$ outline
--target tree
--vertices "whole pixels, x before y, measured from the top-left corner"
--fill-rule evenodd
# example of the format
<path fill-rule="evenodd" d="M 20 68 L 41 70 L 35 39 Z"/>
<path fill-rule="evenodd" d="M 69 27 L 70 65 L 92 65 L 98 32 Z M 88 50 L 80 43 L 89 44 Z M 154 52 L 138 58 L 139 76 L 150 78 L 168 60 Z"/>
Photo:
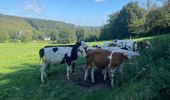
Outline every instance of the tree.
<path fill-rule="evenodd" d="M 114 13 L 111 15 L 109 17 L 108 23 L 101 28 L 101 34 L 100 39 L 106 39 L 123 38 L 128 37 L 133 34 L 138 35 L 136 34 L 143 33 L 143 32 L 144 29 L 142 29 L 144 25 L 144 20 L 145 16 L 144 18 L 145 11 L 144 9 L 139 7 L 137 3 L 138 2 L 131 2 L 129 3 L 122 8 L 119 12 L 115 13 Z M 140 31 L 140 32 L 137 31 L 136 28 L 141 30 Z"/>
<path fill-rule="evenodd" d="M 130 22 L 128 26 L 129 28 L 129 32 L 131 35 L 132 36 L 140 35 L 144 33 L 145 32 L 144 27 L 144 25 L 145 23 L 143 18 L 137 19 L 139 18 L 136 18 L 134 19 Z"/>
<path fill-rule="evenodd" d="M 56 41 L 60 40 L 59 39 L 59 34 L 58 30 L 50 30 L 50 32 L 51 40 Z"/>
<path fill-rule="evenodd" d="M 115 12 L 117 13 L 114 13 L 108 16 L 110 18 L 107 20 L 107 24 L 105 24 L 105 25 L 101 27 L 100 32 L 99 40 L 100 39 L 101 40 L 105 40 L 117 38 L 117 34 L 115 33 L 114 33 L 116 29 L 115 25 L 116 27 L 115 23 L 116 25 L 115 21 L 117 18 L 119 14 L 119 12 Z"/>
<path fill-rule="evenodd" d="M 156 33 L 162 34 L 169 33 L 170 31 L 170 6 L 168 6 L 168 0 L 167 1 L 165 0 L 167 3 L 163 5 L 163 6 L 153 10 L 150 10 L 146 18 L 146 26 L 148 26 L 149 30 L 148 29 L 148 34 L 153 35 L 158 34 Z"/>
<path fill-rule="evenodd" d="M 158 0 L 161 1 L 164 5 L 165 6 L 170 5 L 170 0 Z"/>
<path fill-rule="evenodd" d="M 20 40 L 23 42 L 27 42 L 32 40 L 32 31 L 24 31 L 21 35 Z"/>
<path fill-rule="evenodd" d="M 19 38 L 18 32 L 14 31 L 10 31 L 12 30 L 8 31 L 10 38 L 11 41 L 15 42 L 20 39 Z"/>
<path fill-rule="evenodd" d="M 0 42 L 2 42 L 9 41 L 10 37 L 8 33 L 5 31 L 0 31 Z"/>
<path fill-rule="evenodd" d="M 107 40 L 113 38 L 111 37 L 115 38 L 116 36 L 115 35 L 117 34 L 111 34 L 115 31 L 112 31 L 114 27 L 112 28 L 110 27 L 112 26 L 107 24 L 101 27 L 99 39 L 102 40 Z"/>
<path fill-rule="evenodd" d="M 83 40 L 84 40 L 85 30 L 82 28 L 76 28 L 76 36 L 78 41 Z"/>
<path fill-rule="evenodd" d="M 35 30 L 33 32 L 33 38 L 32 36 L 33 40 L 44 40 L 44 32 Z"/>

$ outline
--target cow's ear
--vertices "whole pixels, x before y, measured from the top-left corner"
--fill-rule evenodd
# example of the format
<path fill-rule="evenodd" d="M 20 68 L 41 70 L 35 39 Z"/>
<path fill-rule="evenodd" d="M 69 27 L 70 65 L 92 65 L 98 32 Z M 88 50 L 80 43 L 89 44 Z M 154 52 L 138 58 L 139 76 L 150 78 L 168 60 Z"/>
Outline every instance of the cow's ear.
<path fill-rule="evenodd" d="M 80 42 L 76 42 L 77 45 L 80 45 Z"/>

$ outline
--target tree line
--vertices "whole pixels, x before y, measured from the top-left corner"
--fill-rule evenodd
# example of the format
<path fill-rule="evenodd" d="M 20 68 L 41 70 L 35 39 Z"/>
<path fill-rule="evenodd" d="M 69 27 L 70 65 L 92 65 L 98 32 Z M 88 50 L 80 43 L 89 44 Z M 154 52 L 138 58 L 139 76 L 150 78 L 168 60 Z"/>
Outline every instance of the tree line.
<path fill-rule="evenodd" d="M 145 9 L 139 6 L 137 2 L 131 2 L 124 6 L 121 10 L 114 13 L 108 16 L 109 18 L 107 21 L 107 22 L 108 23 L 101 27 L 99 40 L 105 40 L 119 38 L 139 37 L 144 36 L 149 36 L 153 35 L 170 33 L 170 0 L 161 0 L 163 3 L 164 4 L 160 7 L 159 7 L 154 4 L 150 4 L 147 9 Z M 146 0 L 148 1 L 150 0 Z"/>

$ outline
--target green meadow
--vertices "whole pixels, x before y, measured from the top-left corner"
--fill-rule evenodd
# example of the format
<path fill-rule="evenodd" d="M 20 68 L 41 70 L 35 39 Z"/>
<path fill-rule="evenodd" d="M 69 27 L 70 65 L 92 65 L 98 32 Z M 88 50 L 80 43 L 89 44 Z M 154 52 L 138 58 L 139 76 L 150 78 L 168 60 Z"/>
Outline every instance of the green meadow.
<path fill-rule="evenodd" d="M 115 76 L 116 84 L 114 88 L 104 88 L 92 89 L 74 85 L 75 84 L 69 84 L 65 77 L 63 78 L 60 77 L 60 74 L 66 74 L 66 69 L 65 65 L 58 65 L 52 66 L 50 73 L 53 73 L 53 75 L 49 76 L 47 83 L 41 83 L 40 77 L 39 64 L 39 55 L 38 53 L 40 48 L 46 45 L 51 45 L 47 43 L 1 43 L 0 46 L 0 100 L 41 100 L 39 99 L 48 100 L 148 100 L 152 99 L 159 100 L 165 100 L 170 98 L 170 55 L 168 50 L 170 43 L 170 35 L 165 36 L 136 39 L 141 40 L 149 39 L 153 45 L 152 50 L 151 48 L 147 50 L 141 51 L 142 52 L 140 57 L 136 59 L 139 63 L 139 66 L 135 65 L 131 66 L 127 64 L 125 70 L 125 76 L 122 78 L 117 75 Z M 141 68 L 147 64 L 150 66 L 147 78 L 144 74 L 138 79 L 132 82 L 128 82 L 141 70 Z M 80 58 L 77 62 L 76 67 L 84 63 L 84 59 Z M 100 44 L 104 43 L 103 41 L 101 42 L 89 42 L 88 45 Z M 121 83 L 121 85 L 118 84 Z"/>

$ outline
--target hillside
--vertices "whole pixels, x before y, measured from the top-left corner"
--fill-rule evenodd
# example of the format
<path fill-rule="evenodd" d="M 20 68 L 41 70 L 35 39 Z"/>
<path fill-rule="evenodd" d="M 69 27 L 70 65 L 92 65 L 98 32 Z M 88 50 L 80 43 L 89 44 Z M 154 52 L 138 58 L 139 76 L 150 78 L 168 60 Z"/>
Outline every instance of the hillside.
<path fill-rule="evenodd" d="M 0 26 L 1 24 L 0 28 L 3 29 L 7 29 L 16 30 L 23 29 L 25 30 L 35 28 L 33 29 L 41 30 L 56 29 L 60 29 L 60 27 L 70 27 L 68 28 L 73 29 L 76 27 L 72 24 L 71 24 L 59 21 L 49 20 L 39 19 L 33 18 L 29 18 L 14 16 L 0 14 Z"/>
<path fill-rule="evenodd" d="M 9 32 L 9 33 L 12 32 L 16 32 L 28 30 L 32 30 L 32 26 L 26 21 L 22 18 L 13 16 L 9 16 L 0 14 L 0 30 L 5 30 Z"/>
<path fill-rule="evenodd" d="M 75 26 L 73 24 L 65 23 L 60 21 L 48 20 L 39 19 L 33 18 L 25 18 L 25 22 L 26 20 L 31 26 L 37 30 L 41 30 L 56 29 L 60 29 L 60 27 L 61 27 L 64 26 L 62 27 L 67 27 L 74 30 Z"/>
<path fill-rule="evenodd" d="M 72 24 L 65 23 L 60 21 L 48 20 L 39 19 L 31 18 L 25 18 L 25 22 L 26 21 L 32 26 L 34 31 L 36 31 L 35 33 L 36 35 L 36 32 L 39 32 L 45 35 L 48 35 L 52 37 L 51 39 L 59 42 L 60 43 L 65 43 L 74 42 L 76 39 L 75 30 L 75 26 Z"/>
<path fill-rule="evenodd" d="M 0 31 L 1 29 L 0 35 L 3 36 L 4 32 L 6 32 L 5 35 L 7 35 L 6 38 L 2 38 L 0 39 L 1 41 L 2 42 L 6 40 L 13 41 L 22 40 L 22 37 L 25 39 L 22 41 L 35 40 L 44 40 L 44 36 L 50 36 L 52 41 L 56 41 L 58 43 L 66 43 L 75 42 L 77 39 L 77 35 L 79 34 L 83 34 L 83 40 L 92 41 L 92 40 L 96 40 L 99 36 L 99 31 L 100 27 L 90 26 L 77 26 L 77 27 L 73 24 L 62 22 L 63 21 L 48 20 L 33 18 L 29 18 L 13 16 L 6 15 L 0 14 Z M 22 36 L 20 37 L 21 33 L 22 34 L 24 35 Z M 84 31 L 79 31 L 79 29 L 82 30 Z"/>
<path fill-rule="evenodd" d="M 6 31 L 12 39 L 16 40 L 18 39 L 17 35 L 21 32 L 24 34 L 26 30 L 27 32 L 29 31 L 30 36 L 36 39 L 38 37 L 44 38 L 42 37 L 45 35 L 51 35 L 53 40 L 57 40 L 57 39 L 53 37 L 63 38 L 62 39 L 61 41 L 70 42 L 70 41 L 74 41 L 76 40 L 76 36 L 74 30 L 75 32 L 75 26 L 72 24 L 68 24 L 60 21 L 46 20 L 41 19 L 29 18 L 19 17 L 6 15 L 0 14 L 0 29 L 2 32 Z"/>

